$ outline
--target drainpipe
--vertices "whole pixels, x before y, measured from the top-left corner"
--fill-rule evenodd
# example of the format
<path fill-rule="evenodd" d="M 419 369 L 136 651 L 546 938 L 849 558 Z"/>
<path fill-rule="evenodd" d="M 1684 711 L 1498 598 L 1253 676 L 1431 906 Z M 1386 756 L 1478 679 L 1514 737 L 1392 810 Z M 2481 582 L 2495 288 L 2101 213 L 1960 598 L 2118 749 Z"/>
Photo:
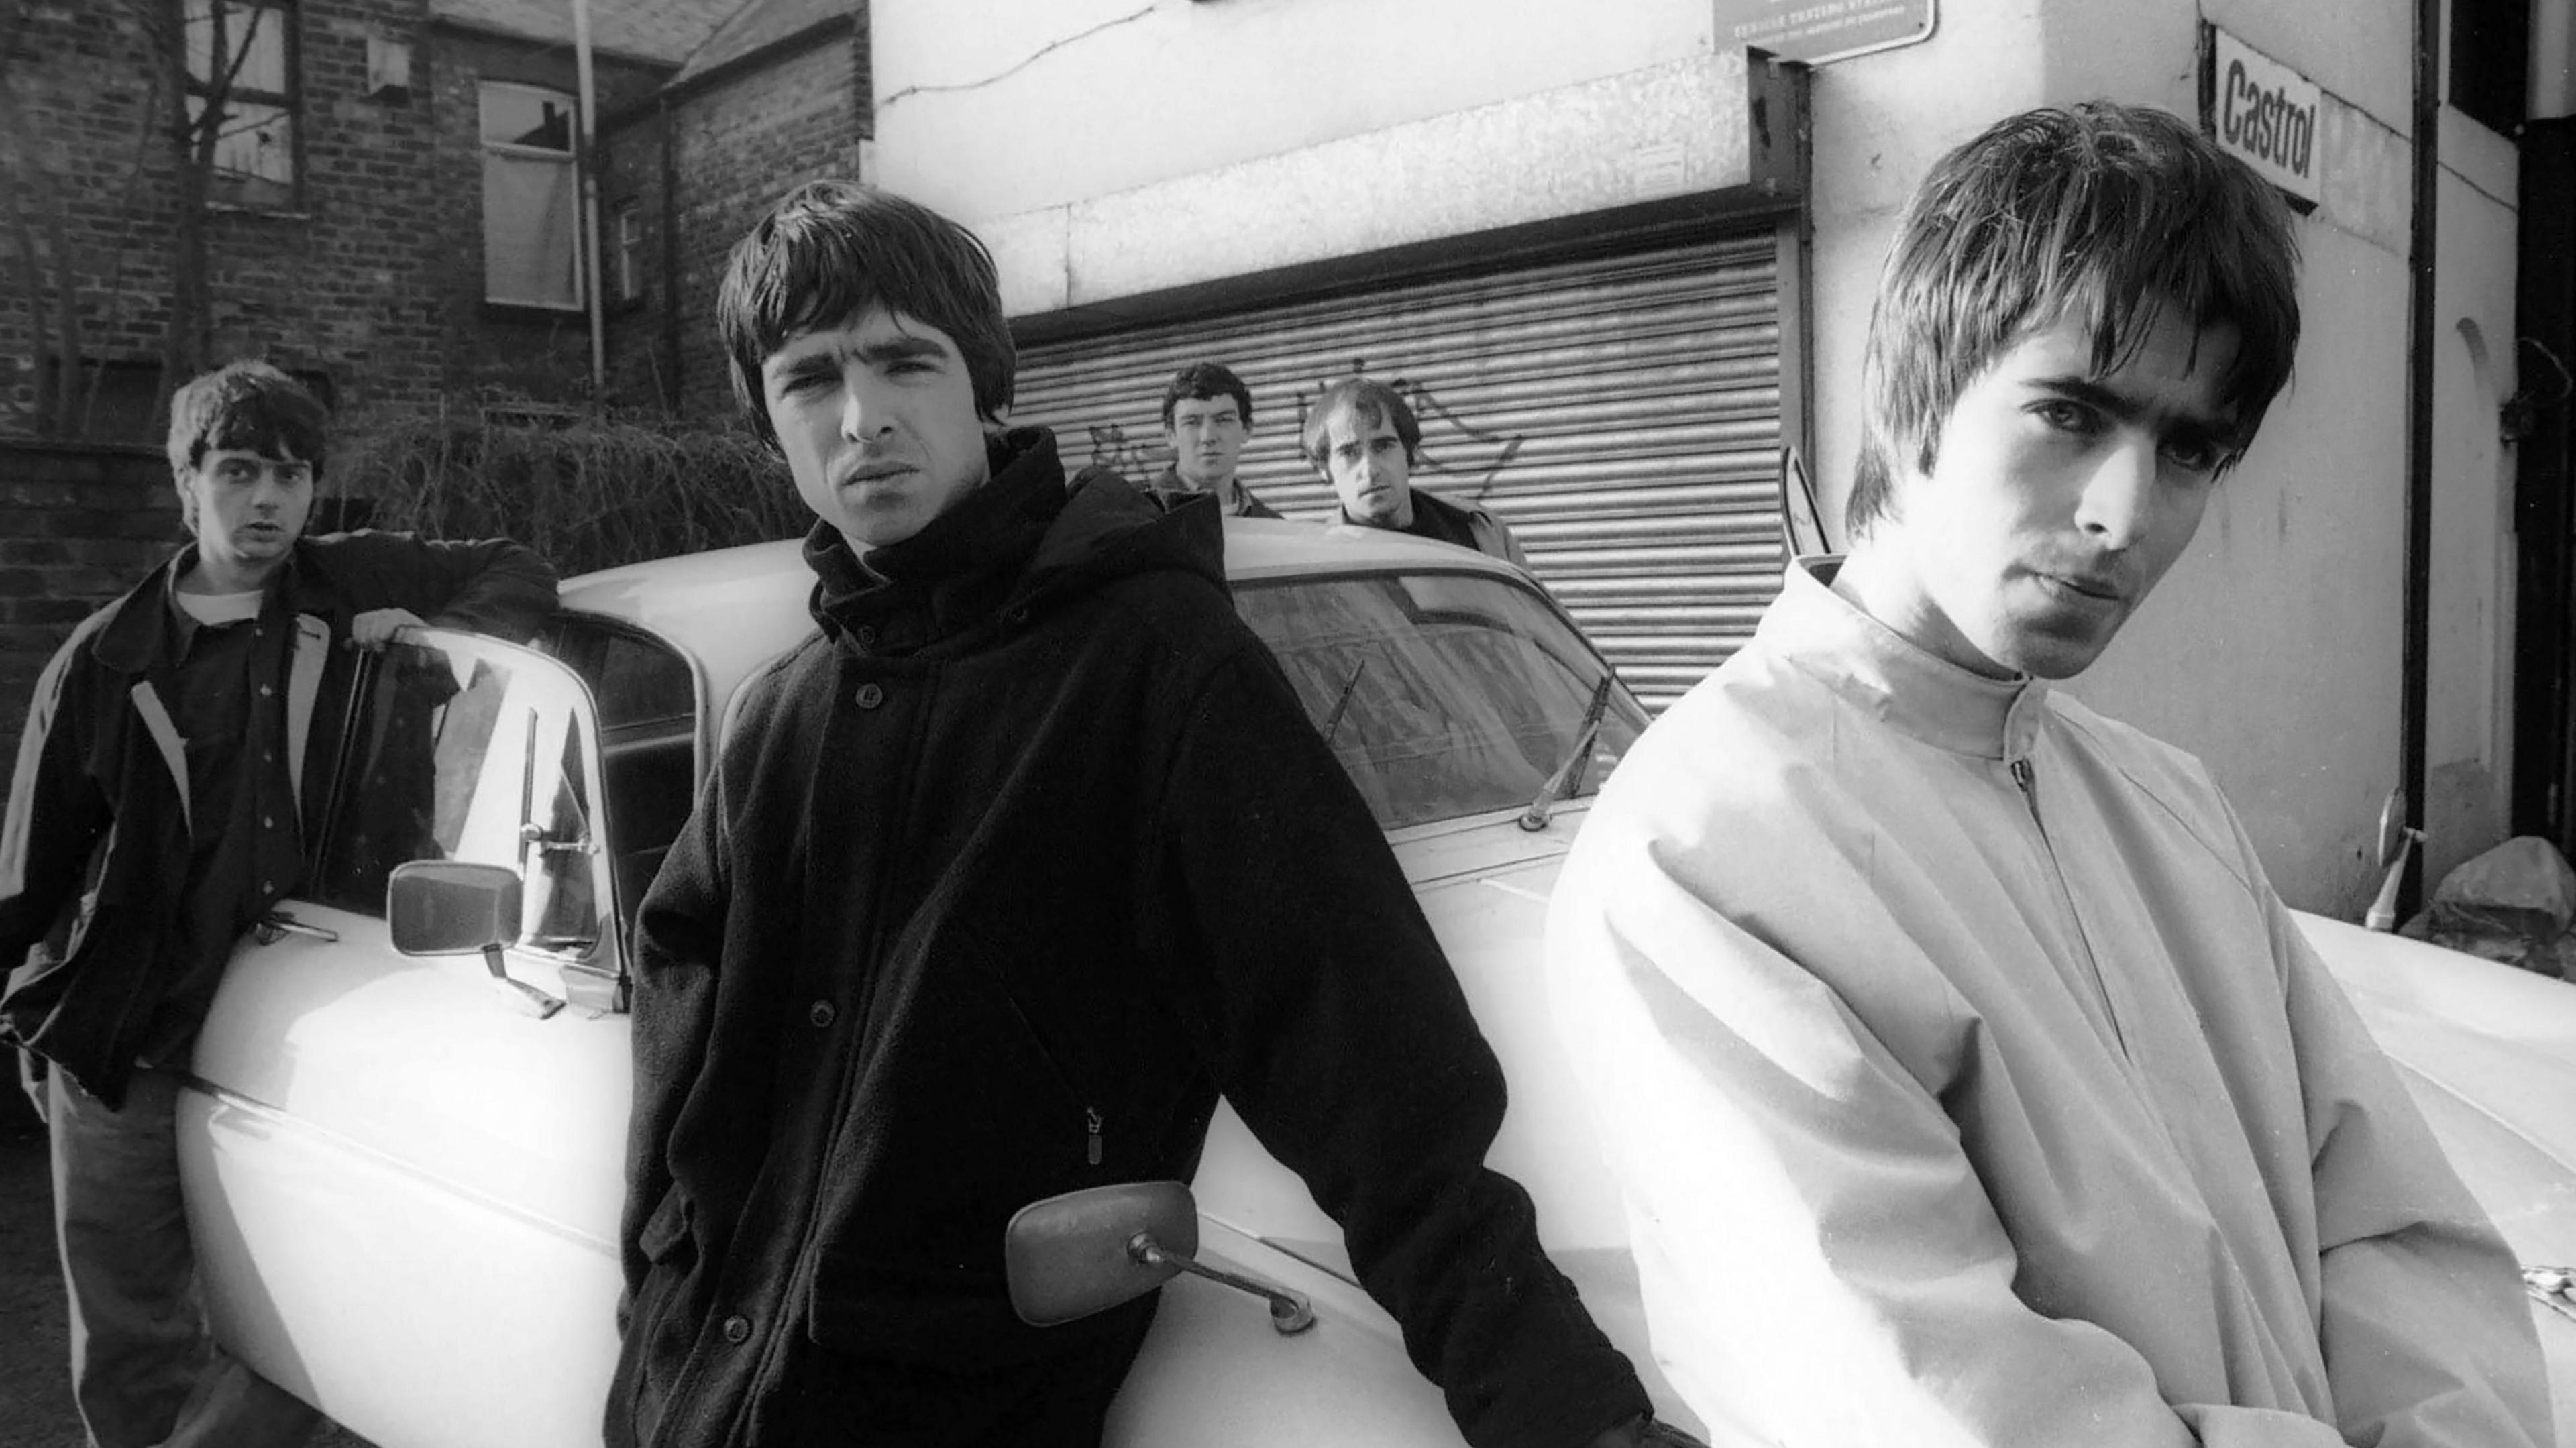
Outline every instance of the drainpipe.
<path fill-rule="evenodd" d="M 604 308 L 599 234 L 597 121 L 593 61 L 587 0 L 571 0 L 577 70 L 579 121 L 581 143 L 578 166 L 581 197 L 580 234 L 581 261 L 584 269 L 590 348 L 592 398 L 595 405 L 605 400 Z"/>
<path fill-rule="evenodd" d="M 658 98 L 660 128 L 662 277 L 661 314 L 663 337 L 666 412 L 676 416 L 682 407 L 680 280 L 681 247 L 678 228 L 679 210 L 677 200 L 679 176 L 676 154 L 675 117 L 667 91 Z"/>
<path fill-rule="evenodd" d="M 2433 390 L 2437 346 L 2436 256 L 2442 0 L 2416 0 L 2414 29 L 2412 185 L 2409 261 L 2407 456 L 2401 669 L 2401 775 L 2407 826 L 2421 830 L 2426 816 L 2429 652 L 2429 598 L 2433 485 Z M 2398 899 L 2399 918 L 2412 916 L 2421 897 L 2424 851 L 2415 851 Z"/>

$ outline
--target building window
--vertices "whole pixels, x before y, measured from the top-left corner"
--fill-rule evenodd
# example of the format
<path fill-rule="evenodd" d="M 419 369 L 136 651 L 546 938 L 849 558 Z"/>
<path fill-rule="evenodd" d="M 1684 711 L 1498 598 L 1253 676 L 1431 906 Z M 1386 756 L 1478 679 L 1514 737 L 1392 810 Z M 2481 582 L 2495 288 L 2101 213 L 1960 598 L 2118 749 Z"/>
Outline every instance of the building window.
<path fill-rule="evenodd" d="M 569 95 L 530 86 L 487 82 L 480 87 L 486 298 L 489 302 L 563 309 L 578 308 L 582 303 L 577 258 L 577 178 L 574 149 L 574 101 Z"/>
<path fill-rule="evenodd" d="M 85 359 L 79 371 L 67 375 L 59 357 L 45 357 L 45 385 L 55 397 L 68 390 L 68 436 L 82 440 L 158 446 L 165 441 L 166 421 L 155 406 L 162 368 L 158 362 L 132 359 Z"/>
<path fill-rule="evenodd" d="M 618 302 L 640 301 L 645 294 L 645 272 L 644 259 L 645 239 L 641 201 L 630 198 L 617 203 L 614 212 L 614 229 L 613 296 Z"/>
<path fill-rule="evenodd" d="M 185 0 L 189 108 L 191 120 L 201 128 L 209 103 L 220 95 L 222 107 L 214 141 L 208 195 L 211 200 L 252 207 L 291 208 L 297 200 L 294 16 L 290 6 L 277 0 Z"/>

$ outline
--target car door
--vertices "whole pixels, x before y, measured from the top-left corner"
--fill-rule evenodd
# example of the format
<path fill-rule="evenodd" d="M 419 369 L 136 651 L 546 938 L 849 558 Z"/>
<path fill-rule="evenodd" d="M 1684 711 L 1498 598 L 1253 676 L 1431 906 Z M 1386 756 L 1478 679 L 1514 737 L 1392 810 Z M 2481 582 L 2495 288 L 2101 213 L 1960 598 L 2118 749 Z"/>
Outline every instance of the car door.
<path fill-rule="evenodd" d="M 630 1070 L 614 910 L 612 822 L 604 819 L 598 715 L 583 681 L 556 659 L 491 639 L 422 629 L 365 665 L 355 690 L 324 821 L 288 929 L 240 947 L 200 1038 L 180 1119 L 181 1160 L 208 1304 L 220 1339 L 258 1370 L 384 1448 L 498 1448 L 595 1442 L 616 1343 L 616 1230 Z M 419 858 L 508 866 L 522 881 L 518 939 L 486 954 L 410 959 L 394 951 L 384 916 L 392 867 Z M 527 987 L 569 1004 L 538 1015 Z"/>

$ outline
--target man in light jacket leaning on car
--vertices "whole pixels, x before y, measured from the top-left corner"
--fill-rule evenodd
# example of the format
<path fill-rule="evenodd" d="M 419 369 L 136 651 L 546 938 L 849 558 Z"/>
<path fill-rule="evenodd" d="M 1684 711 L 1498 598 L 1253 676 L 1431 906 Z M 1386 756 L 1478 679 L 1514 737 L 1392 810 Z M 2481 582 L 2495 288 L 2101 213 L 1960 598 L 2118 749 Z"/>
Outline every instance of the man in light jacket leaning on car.
<path fill-rule="evenodd" d="M 1656 1354 L 1695 1410 L 1791 1444 L 2545 1446 L 2551 1433 L 2539 1352 L 2513 1260 L 2278 897 L 2204 766 L 2049 687 L 2089 666 L 2178 555 L 2290 372 L 2299 326 L 2291 219 L 2267 184 L 2172 115 L 2099 103 L 2012 116 L 1939 161 L 1900 221 L 1866 347 L 1864 452 L 1850 500 L 1851 556 L 1797 561 L 1750 644 L 1652 726 L 1595 803 L 1553 901 L 1548 955 L 1559 1016 L 1628 1199 Z"/>

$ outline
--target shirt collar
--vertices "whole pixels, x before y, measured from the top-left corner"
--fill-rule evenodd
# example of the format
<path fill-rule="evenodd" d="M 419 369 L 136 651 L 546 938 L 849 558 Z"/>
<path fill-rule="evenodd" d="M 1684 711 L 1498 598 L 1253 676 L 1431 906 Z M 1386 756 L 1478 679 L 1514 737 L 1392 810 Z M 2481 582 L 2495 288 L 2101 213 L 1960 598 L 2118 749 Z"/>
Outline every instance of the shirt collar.
<path fill-rule="evenodd" d="M 1782 592 L 1759 621 L 1755 641 L 1869 715 L 1946 751 L 1990 759 L 2015 760 L 2028 753 L 2048 696 L 2047 682 L 2028 675 L 1996 680 L 1944 659 L 1909 641 L 1829 586 L 1842 560 L 1838 557 L 1808 557 L 1795 560 L 1786 571 Z"/>
<path fill-rule="evenodd" d="M 192 542 L 184 545 L 167 567 L 161 585 L 164 613 L 171 631 L 166 637 L 171 650 L 169 657 L 174 660 L 185 660 L 198 632 L 205 626 L 179 602 L 180 582 L 197 562 L 197 545 Z M 259 590 L 262 594 L 261 615 L 266 617 L 283 593 L 292 562 L 291 556 L 286 564 L 272 571 Z"/>

